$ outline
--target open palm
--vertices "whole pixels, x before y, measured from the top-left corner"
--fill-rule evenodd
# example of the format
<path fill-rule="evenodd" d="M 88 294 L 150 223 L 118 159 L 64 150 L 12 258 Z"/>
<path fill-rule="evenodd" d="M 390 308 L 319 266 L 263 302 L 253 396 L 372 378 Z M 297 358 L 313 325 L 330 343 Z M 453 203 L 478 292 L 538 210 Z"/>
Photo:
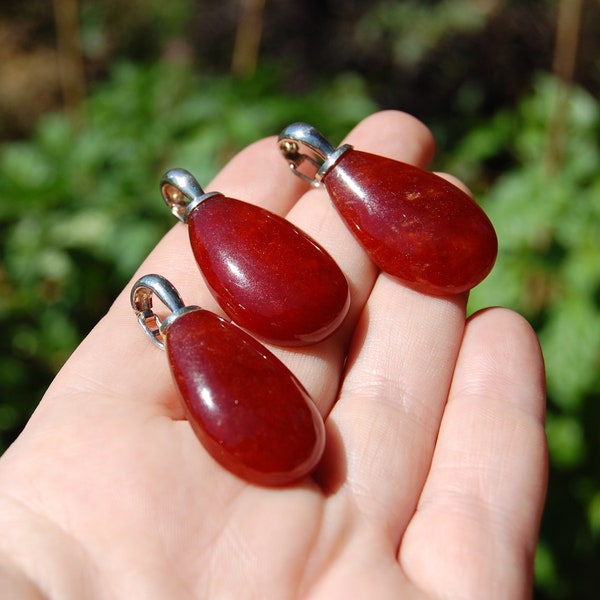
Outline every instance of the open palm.
<path fill-rule="evenodd" d="M 149 343 L 136 322 L 125 290 L 57 376 L 22 435 L 0 460 L 0 587 L 16 598 L 90 599 L 111 598 L 141 599 L 340 598 L 524 598 L 530 596 L 533 559 L 546 482 L 543 365 L 535 336 L 521 316 L 497 307 L 465 319 L 466 297 L 437 298 L 420 295 L 377 270 L 340 220 L 323 190 L 309 189 L 289 173 L 273 139 L 259 141 L 236 156 L 206 189 L 258 204 L 287 217 L 321 243 L 337 261 L 349 280 L 353 304 L 343 327 L 331 338 L 315 346 L 291 350 L 272 348 L 306 386 L 327 419 L 328 442 L 323 460 L 314 476 L 286 489 L 252 486 L 225 471 L 207 455 L 183 417 L 164 353 Z M 405 114 L 384 111 L 367 118 L 346 139 L 358 148 L 425 167 L 435 146 L 425 127 Z M 136 274 L 160 273 L 174 283 L 186 302 L 219 312 L 194 263 L 185 226 L 179 223 L 164 237 Z"/>

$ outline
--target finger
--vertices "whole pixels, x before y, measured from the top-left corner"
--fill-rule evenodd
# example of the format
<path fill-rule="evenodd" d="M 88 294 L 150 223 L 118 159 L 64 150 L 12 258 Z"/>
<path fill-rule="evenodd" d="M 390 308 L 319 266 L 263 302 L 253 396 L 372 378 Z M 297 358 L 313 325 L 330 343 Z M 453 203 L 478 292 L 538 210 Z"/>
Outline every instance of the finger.
<path fill-rule="evenodd" d="M 291 176 L 289 167 L 281 157 L 276 137 L 272 136 L 260 140 L 245 148 L 230 160 L 206 187 L 206 191 L 218 191 L 229 197 L 260 206 L 277 214 L 285 216 L 301 195 L 309 189 L 309 185 L 300 178 Z"/>
<path fill-rule="evenodd" d="M 408 289 L 390 276 L 380 275 L 362 314 L 355 335 L 339 400 L 330 417 L 331 424 L 338 432 L 338 446 L 329 449 L 340 465 L 345 461 L 345 492 L 361 516 L 381 529 L 387 536 L 390 544 L 395 548 L 398 534 L 406 525 L 415 507 L 429 467 L 460 344 L 465 320 L 465 295 L 448 298 L 431 297 Z"/>
<path fill-rule="evenodd" d="M 290 350 L 275 349 L 276 353 L 285 361 L 307 386 L 324 414 L 328 413 L 337 397 L 339 389 L 339 377 L 353 331 L 378 274 L 378 270 L 337 212 L 324 188 L 312 188 L 295 203 L 286 217 L 319 242 L 331 255 L 343 271 L 349 283 L 352 301 L 348 316 L 338 334 L 326 342 L 315 347 Z M 425 167 L 432 158 L 435 150 L 435 143 L 430 131 L 419 121 L 408 114 L 396 111 L 384 111 L 374 114 L 361 121 L 342 142 L 350 144 L 360 150 Z"/>
<path fill-rule="evenodd" d="M 524 319 L 505 309 L 491 309 L 474 316 L 468 323 L 437 442 L 432 466 L 415 515 L 403 538 L 399 556 L 401 564 L 411 579 L 434 596 L 470 598 L 526 598 L 530 592 L 534 552 L 546 485 L 546 449 L 544 429 L 545 396 L 543 363 L 536 337 Z"/>

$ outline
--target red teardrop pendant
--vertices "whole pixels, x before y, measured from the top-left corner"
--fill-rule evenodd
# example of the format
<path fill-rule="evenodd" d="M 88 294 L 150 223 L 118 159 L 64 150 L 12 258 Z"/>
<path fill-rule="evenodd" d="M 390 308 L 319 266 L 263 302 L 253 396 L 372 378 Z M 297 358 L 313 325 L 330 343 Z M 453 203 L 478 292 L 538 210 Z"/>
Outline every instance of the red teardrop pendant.
<path fill-rule="evenodd" d="M 308 344 L 320 341 L 335 331 L 344 319 L 349 306 L 349 294 L 346 279 L 337 265 L 325 251 L 297 228 L 275 214 L 241 201 L 219 195 L 209 198 L 192 211 L 188 219 L 191 247 L 207 283 L 220 305 L 235 322 L 271 342 L 285 345 Z"/>
<path fill-rule="evenodd" d="M 185 171 L 178 169 L 169 172 L 162 181 L 163 195 L 169 204 L 181 206 L 181 201 L 173 202 L 174 193 L 183 190 L 192 201 L 186 205 L 184 221 L 188 223 L 191 247 L 207 285 L 227 315 L 239 325 L 266 340 L 275 344 L 291 346 L 316 343 L 331 335 L 341 324 L 349 308 L 349 289 L 344 274 L 326 251 L 302 231 L 281 217 L 257 206 L 216 193 L 204 194 L 199 187 L 191 192 L 185 188 L 193 177 Z"/>
<path fill-rule="evenodd" d="M 145 275 L 134 284 L 131 293 L 131 304 L 143 329 L 155 344 L 166 350 L 170 368 L 189 421 L 198 438 L 211 456 L 232 473 L 253 483 L 272 486 L 287 485 L 307 475 L 315 468 L 323 453 L 325 442 L 325 430 L 322 416 L 306 390 L 282 362 L 251 336 L 230 322 L 196 306 L 185 306 L 175 288 L 160 275 Z M 163 321 L 154 312 L 152 306 L 153 293 L 172 311 Z"/>
<path fill-rule="evenodd" d="M 339 213 L 375 264 L 382 270 L 394 276 L 417 291 L 433 295 L 457 294 L 470 289 L 482 281 L 492 269 L 497 255 L 498 243 L 494 228 L 483 210 L 463 191 L 437 175 L 398 161 L 356 150 L 347 145 L 335 149 L 310 125 L 299 123 L 287 127 L 280 136 L 280 149 L 296 174 L 316 185 L 324 185 Z M 298 169 L 306 162 L 319 169 L 313 179 Z M 301 146 L 308 148 L 309 155 L 301 153 Z"/>
<path fill-rule="evenodd" d="M 462 190 L 436 175 L 410 165 L 356 150 L 348 150 L 323 177 L 322 181 L 337 209 L 375 263 L 384 271 L 397 277 L 413 288 L 431 295 L 456 294 L 470 289 L 482 281 L 492 269 L 497 255 L 497 239 L 493 226 L 481 208 Z"/>
<path fill-rule="evenodd" d="M 194 431 L 209 453 L 228 470 L 245 479 L 263 485 L 286 485 L 304 476 L 314 469 L 323 452 L 325 436 L 323 420 L 312 400 L 299 382 L 279 360 L 251 337 L 232 324 L 207 311 L 197 310 L 181 315 L 166 330 L 166 347 L 171 369 Z"/>

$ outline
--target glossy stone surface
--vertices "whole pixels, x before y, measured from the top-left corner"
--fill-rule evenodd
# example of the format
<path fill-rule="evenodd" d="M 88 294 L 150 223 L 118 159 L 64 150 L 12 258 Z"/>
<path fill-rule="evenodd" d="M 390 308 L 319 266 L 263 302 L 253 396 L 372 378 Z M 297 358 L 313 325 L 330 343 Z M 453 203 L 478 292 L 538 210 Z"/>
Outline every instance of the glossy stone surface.
<path fill-rule="evenodd" d="M 300 345 L 318 342 L 330 335 L 342 322 L 349 308 L 349 290 L 345 277 L 331 256 L 303 232 L 284 219 L 259 207 L 220 195 L 206 199 L 190 213 L 188 220 L 191 245 L 197 262 L 211 291 L 227 315 L 238 324 L 267 341 L 281 345 Z"/>
<path fill-rule="evenodd" d="M 234 325 L 208 311 L 197 309 L 183 314 L 176 318 L 166 331 L 166 349 L 170 366 L 191 425 L 207 451 L 228 470 L 253 483 L 276 486 L 289 484 L 310 473 L 315 467 L 324 451 L 325 435 L 323 419 L 307 392 L 285 365 L 257 341 Z"/>
<path fill-rule="evenodd" d="M 352 149 L 344 153 L 340 159 L 324 176 L 322 181 L 338 211 L 373 261 L 382 270 L 400 279 L 407 285 L 426 294 L 437 295 L 456 294 L 472 288 L 486 277 L 494 265 L 498 247 L 494 228 L 483 210 L 463 191 L 440 177 L 411 165 Z"/>

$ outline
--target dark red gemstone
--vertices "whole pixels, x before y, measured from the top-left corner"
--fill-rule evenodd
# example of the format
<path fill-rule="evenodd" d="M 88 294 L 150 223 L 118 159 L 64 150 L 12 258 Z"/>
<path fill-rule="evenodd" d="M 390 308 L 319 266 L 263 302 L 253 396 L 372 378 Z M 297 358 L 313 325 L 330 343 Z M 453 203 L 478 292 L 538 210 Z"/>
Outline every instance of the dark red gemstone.
<path fill-rule="evenodd" d="M 190 213 L 188 220 L 191 246 L 207 284 L 223 309 L 236 323 L 270 342 L 282 345 L 295 345 L 315 343 L 324 339 L 336 330 L 343 320 L 349 307 L 349 293 L 347 281 L 336 263 L 325 250 L 303 232 L 284 219 L 259 207 L 217 194 L 205 200 Z"/>
<path fill-rule="evenodd" d="M 216 460 L 233 473 L 251 482 L 266 485 L 286 485 L 312 472 L 322 455 L 325 439 L 323 419 L 311 398 L 297 379 L 284 364 L 252 337 L 231 323 L 210 312 L 200 309 L 180 314 L 166 330 L 166 348 L 171 369 L 192 427 L 205 448 Z"/>
<path fill-rule="evenodd" d="M 456 294 L 472 288 L 486 277 L 494 265 L 498 247 L 495 231 L 484 211 L 464 192 L 439 176 L 410 165 L 375 155 L 351 149 L 345 152 L 338 161 L 324 176 L 322 180 L 336 208 L 373 261 L 382 270 L 398 278 L 411 287 L 424 293 L 435 295 Z"/>

